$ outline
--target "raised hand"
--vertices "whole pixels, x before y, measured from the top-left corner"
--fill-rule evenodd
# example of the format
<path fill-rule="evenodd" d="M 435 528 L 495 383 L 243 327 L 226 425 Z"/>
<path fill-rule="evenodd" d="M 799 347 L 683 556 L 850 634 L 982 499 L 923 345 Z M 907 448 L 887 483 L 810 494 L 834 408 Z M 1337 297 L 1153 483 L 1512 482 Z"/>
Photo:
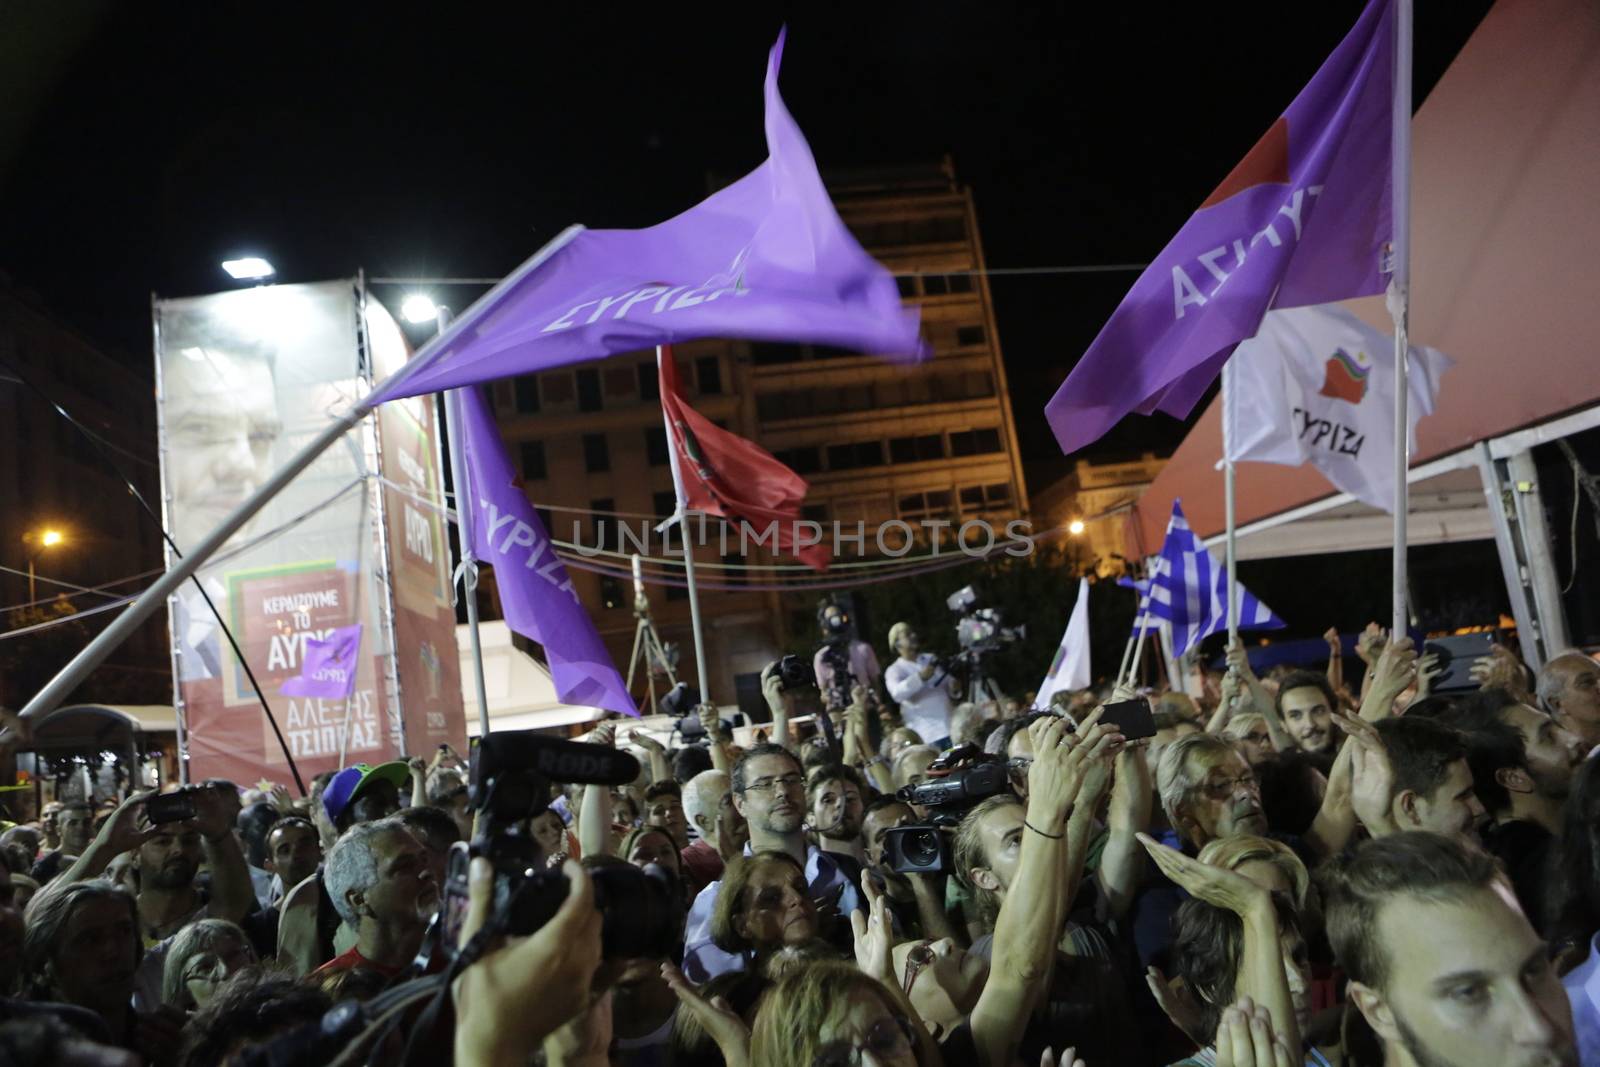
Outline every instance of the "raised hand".
<path fill-rule="evenodd" d="M 659 755 L 665 755 L 666 751 L 665 747 L 655 738 L 641 729 L 637 729 L 629 735 L 629 742 L 649 753 Z"/>
<path fill-rule="evenodd" d="M 704 703 L 696 707 L 696 714 L 709 738 L 715 739 L 721 736 L 721 724 L 719 712 L 716 706 L 708 703 Z"/>
<path fill-rule="evenodd" d="M 1374 837 L 1395 830 L 1391 812 L 1394 783 L 1394 772 L 1381 736 L 1371 722 L 1339 713 L 1334 716 L 1347 736 L 1346 744 L 1350 746 L 1351 772 L 1351 806 L 1356 817 Z"/>
<path fill-rule="evenodd" d="M 1248 652 L 1243 643 L 1241 638 L 1235 637 L 1226 650 L 1226 660 L 1230 674 L 1235 674 L 1243 681 L 1247 682 L 1256 677 L 1249 661 Z"/>
<path fill-rule="evenodd" d="M 1270 894 L 1268 890 L 1234 871 L 1202 863 L 1160 843 L 1146 833 L 1139 833 L 1137 837 L 1167 877 L 1198 899 L 1243 917 L 1253 909 L 1270 906 Z"/>
<path fill-rule="evenodd" d="M 1476 658 L 1469 670 L 1469 678 L 1481 687 L 1498 687 L 1521 691 L 1526 685 L 1520 662 L 1510 650 L 1500 645 L 1492 645 L 1488 654 Z"/>
<path fill-rule="evenodd" d="M 1151 965 L 1146 971 L 1146 982 L 1155 1000 L 1172 1023 L 1196 1044 L 1203 1047 L 1211 1042 L 1213 1035 L 1206 1032 L 1202 1020 L 1202 1013 L 1193 993 L 1182 979 L 1168 979 L 1160 969 Z"/>
<path fill-rule="evenodd" d="M 1445 671 L 1440 662 L 1440 656 L 1436 653 L 1427 653 L 1418 658 L 1415 669 L 1416 687 L 1416 694 L 1419 699 L 1428 696 L 1431 691 L 1433 681 Z"/>
<path fill-rule="evenodd" d="M 681 971 L 668 961 L 661 964 L 661 974 L 681 1005 L 711 1037 L 722 1053 L 727 1067 L 746 1067 L 749 1063 L 750 1030 L 742 1018 L 723 997 L 705 998 L 687 981 Z"/>
<path fill-rule="evenodd" d="M 589 736 L 588 743 L 608 747 L 614 747 L 616 732 L 616 724 L 612 722 L 604 722 L 597 726 Z"/>
<path fill-rule="evenodd" d="M 229 798 L 223 796 L 217 789 L 203 786 L 191 789 L 196 813 L 191 821 L 194 827 L 205 839 L 214 841 L 224 834 L 231 832 L 234 822 Z"/>
<path fill-rule="evenodd" d="M 1393 702 L 1411 683 L 1415 677 L 1417 655 L 1409 637 L 1402 636 L 1387 643 L 1377 657 L 1370 686 L 1362 702 L 1360 717 L 1370 722 L 1385 718 L 1392 714 Z"/>
<path fill-rule="evenodd" d="M 852 912 L 850 918 L 853 935 L 855 957 L 860 970 L 886 984 L 893 984 L 892 962 L 893 934 L 884 893 L 878 887 L 874 878 L 869 876 L 862 879 L 862 890 L 867 899 L 868 912 L 857 909 Z"/>
<path fill-rule="evenodd" d="M 1291 1050 L 1283 1039 L 1275 1034 L 1269 1013 L 1245 996 L 1223 1012 L 1216 1036 L 1216 1067 L 1294 1067 L 1302 1061 Z"/>
<path fill-rule="evenodd" d="M 1387 632 L 1375 622 L 1369 622 L 1357 639 L 1356 652 L 1359 658 L 1370 667 L 1375 662 L 1379 653 L 1387 640 Z"/>

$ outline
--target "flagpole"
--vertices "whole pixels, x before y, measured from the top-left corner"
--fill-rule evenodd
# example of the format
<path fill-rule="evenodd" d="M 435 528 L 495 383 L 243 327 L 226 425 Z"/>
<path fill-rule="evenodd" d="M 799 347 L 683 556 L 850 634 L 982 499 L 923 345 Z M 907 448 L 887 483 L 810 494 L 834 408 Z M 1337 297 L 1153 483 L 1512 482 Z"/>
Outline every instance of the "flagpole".
<path fill-rule="evenodd" d="M 459 570 L 466 610 L 481 738 L 491 733 L 481 643 L 477 595 L 478 582 L 477 563 L 473 552 L 471 529 L 472 504 L 461 430 L 462 419 L 458 414 L 460 389 L 440 392 L 440 402 L 444 410 L 455 496 L 460 561 Z M 441 306 L 437 311 L 437 333 L 442 336 L 450 325 L 451 315 L 449 309 Z"/>
<path fill-rule="evenodd" d="M 1225 509 L 1226 619 L 1229 647 L 1238 639 L 1238 618 L 1235 484 L 1235 468 L 1233 444 L 1233 380 L 1234 376 L 1231 357 L 1223 366 L 1221 375 L 1223 456 Z"/>
<path fill-rule="evenodd" d="M 1392 138 L 1393 268 L 1386 301 L 1395 327 L 1395 504 L 1393 517 L 1392 638 L 1403 636 L 1408 629 L 1407 570 L 1408 473 L 1410 454 L 1408 407 L 1409 382 L 1408 353 L 1410 245 L 1409 238 L 1411 177 L 1412 59 L 1412 0 L 1397 0 L 1395 30 L 1396 38 L 1392 117 Z"/>
<path fill-rule="evenodd" d="M 1117 682 L 1119 685 L 1127 672 L 1136 640 L 1131 634 L 1125 645 L 1125 649 L 1117 675 Z"/>
<path fill-rule="evenodd" d="M 685 569 L 698 680 L 702 702 L 711 703 L 708 682 L 708 673 L 702 633 L 702 627 L 694 565 L 694 556 L 685 519 L 683 486 L 675 432 L 665 404 L 664 392 L 662 412 L 667 440 L 670 466 L 673 477 L 676 505 L 673 520 L 678 527 L 683 546 Z M 659 375 L 664 352 L 662 346 L 656 346 L 656 355 Z"/>
<path fill-rule="evenodd" d="M 1138 673 L 1150 617 L 1148 611 L 1141 617 L 1138 633 L 1135 643 L 1131 665 L 1129 667 L 1127 677 L 1123 680 L 1123 684 L 1131 684 Z"/>

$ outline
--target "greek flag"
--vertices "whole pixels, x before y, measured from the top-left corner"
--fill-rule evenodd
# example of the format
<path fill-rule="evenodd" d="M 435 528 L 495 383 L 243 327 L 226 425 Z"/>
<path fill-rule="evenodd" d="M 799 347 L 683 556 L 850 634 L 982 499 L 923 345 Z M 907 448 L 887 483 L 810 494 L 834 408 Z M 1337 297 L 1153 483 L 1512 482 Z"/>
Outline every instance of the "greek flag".
<path fill-rule="evenodd" d="M 1136 636 L 1142 626 L 1147 630 L 1153 630 L 1160 625 L 1161 620 L 1149 612 L 1149 600 L 1151 583 L 1149 579 L 1135 579 L 1124 576 L 1116 579 L 1118 586 L 1136 591 L 1139 595 L 1138 606 L 1132 624 L 1132 631 Z"/>
<path fill-rule="evenodd" d="M 1166 621 L 1171 625 L 1174 654 L 1182 656 L 1207 636 L 1227 629 L 1226 566 L 1215 558 L 1190 528 L 1176 499 L 1162 549 L 1152 566 L 1149 611 L 1152 616 Z M 1239 630 L 1281 629 L 1287 624 L 1240 584 L 1239 588 L 1238 625 Z"/>

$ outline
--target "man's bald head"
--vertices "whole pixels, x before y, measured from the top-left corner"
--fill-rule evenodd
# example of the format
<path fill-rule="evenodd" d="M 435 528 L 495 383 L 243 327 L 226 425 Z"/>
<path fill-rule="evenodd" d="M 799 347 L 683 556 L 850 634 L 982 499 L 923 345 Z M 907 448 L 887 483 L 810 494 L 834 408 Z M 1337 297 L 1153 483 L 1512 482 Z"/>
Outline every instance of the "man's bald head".
<path fill-rule="evenodd" d="M 1600 663 L 1580 652 L 1568 651 L 1550 659 L 1540 671 L 1537 683 L 1537 696 L 1542 706 L 1566 729 L 1577 735 L 1590 747 L 1600 744 Z"/>

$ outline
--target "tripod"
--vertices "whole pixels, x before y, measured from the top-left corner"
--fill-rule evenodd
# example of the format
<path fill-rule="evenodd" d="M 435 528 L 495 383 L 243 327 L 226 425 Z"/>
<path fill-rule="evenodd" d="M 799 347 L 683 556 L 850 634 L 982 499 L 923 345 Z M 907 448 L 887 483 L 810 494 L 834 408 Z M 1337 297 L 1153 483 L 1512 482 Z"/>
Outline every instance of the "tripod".
<path fill-rule="evenodd" d="M 669 689 L 677 684 L 672 660 L 668 655 L 653 624 L 648 599 L 645 594 L 639 556 L 634 553 L 632 560 L 634 587 L 634 612 L 636 619 L 636 631 L 625 688 L 631 693 L 636 668 L 643 659 L 649 695 L 649 706 L 652 714 L 658 713 L 655 680 L 655 670 L 658 666 L 666 676 Z"/>

